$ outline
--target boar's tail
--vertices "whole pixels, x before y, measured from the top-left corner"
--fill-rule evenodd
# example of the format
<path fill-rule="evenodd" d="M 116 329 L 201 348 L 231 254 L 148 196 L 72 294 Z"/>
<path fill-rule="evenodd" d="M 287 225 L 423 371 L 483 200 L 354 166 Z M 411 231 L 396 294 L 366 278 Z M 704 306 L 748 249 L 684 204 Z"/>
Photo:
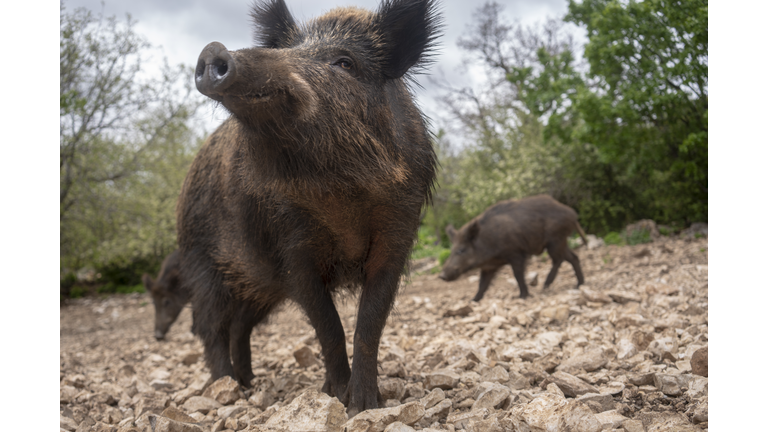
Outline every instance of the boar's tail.
<path fill-rule="evenodd" d="M 576 223 L 576 229 L 578 233 L 583 241 L 583 245 L 586 246 L 587 246 L 588 242 L 587 243 L 586 235 L 579 223 L 578 224 L 578 220 Z"/>

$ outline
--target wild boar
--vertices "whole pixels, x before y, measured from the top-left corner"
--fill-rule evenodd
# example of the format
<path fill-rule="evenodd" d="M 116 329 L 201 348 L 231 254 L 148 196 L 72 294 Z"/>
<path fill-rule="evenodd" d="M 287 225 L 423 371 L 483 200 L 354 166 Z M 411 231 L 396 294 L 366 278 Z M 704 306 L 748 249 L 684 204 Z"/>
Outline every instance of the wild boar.
<path fill-rule="evenodd" d="M 142 280 L 146 290 L 151 295 L 155 309 L 155 322 L 154 337 L 158 340 L 163 340 L 171 325 L 175 322 L 183 308 L 190 301 L 190 291 L 181 285 L 179 272 L 180 258 L 178 250 L 169 254 L 163 262 L 156 281 L 147 273 L 142 275 Z"/>
<path fill-rule="evenodd" d="M 478 302 L 482 299 L 498 269 L 506 264 L 510 264 L 519 286 L 521 298 L 526 298 L 529 294 L 524 276 L 527 257 L 539 255 L 546 249 L 552 259 L 552 267 L 544 284 L 544 290 L 553 282 L 563 260 L 568 261 L 573 266 L 579 285 L 584 284 L 584 278 L 578 257 L 568 246 L 567 239 L 573 231 L 577 231 L 586 245 L 586 240 L 584 232 L 578 222 L 578 216 L 572 208 L 560 203 L 548 195 L 537 195 L 518 200 L 508 200 L 497 203 L 469 222 L 457 232 L 451 224 L 445 230 L 452 243 L 451 252 L 439 276 L 443 280 L 450 281 L 454 280 L 464 273 L 475 268 L 481 269 L 478 291 L 473 300 Z"/>
<path fill-rule="evenodd" d="M 228 374 L 247 387 L 253 377 L 249 339 L 252 329 L 281 304 L 289 299 L 303 308 L 320 341 L 327 376 L 322 390 L 348 404 L 350 415 L 378 406 L 377 361 L 379 342 L 418 229 L 420 209 L 430 200 L 437 166 L 425 118 L 415 104 L 409 86 L 411 74 L 427 64 L 441 25 L 434 0 L 384 0 L 376 12 L 350 7 L 336 9 L 300 25 L 294 20 L 283 0 L 261 0 L 251 8 L 257 46 L 230 52 L 219 42 L 210 43 L 200 54 L 194 77 L 199 91 L 222 105 L 231 115 L 208 139 L 194 160 L 183 186 L 177 209 L 177 229 L 184 278 L 193 293 L 194 330 L 203 341 L 206 362 L 214 380 Z M 345 335 L 334 301 L 334 293 L 350 290 L 359 294 L 352 368 L 347 357 Z"/>

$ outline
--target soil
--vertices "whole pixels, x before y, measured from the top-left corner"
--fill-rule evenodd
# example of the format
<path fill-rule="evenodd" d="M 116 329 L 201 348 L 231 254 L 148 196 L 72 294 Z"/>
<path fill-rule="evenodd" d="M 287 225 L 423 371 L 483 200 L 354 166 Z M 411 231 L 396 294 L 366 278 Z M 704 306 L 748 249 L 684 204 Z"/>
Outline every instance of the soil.
<path fill-rule="evenodd" d="M 577 290 L 573 268 L 565 262 L 552 286 L 543 291 L 541 287 L 552 262 L 545 257 L 533 257 L 526 268 L 530 277 L 536 271 L 538 283 L 530 287 L 531 297 L 521 300 L 509 266 L 500 270 L 481 303 L 470 302 L 477 289 L 478 271 L 470 272 L 452 283 L 439 280 L 429 259 L 412 264 L 415 272 L 405 281 L 383 335 L 380 350 L 380 390 L 383 382 L 400 380 L 408 390 L 385 403 L 388 407 L 418 399 L 429 393 L 429 383 L 439 371 L 452 370 L 460 379 L 445 390 L 445 397 L 453 403 L 450 410 L 411 427 L 456 430 L 449 420 L 459 413 L 472 410 L 476 386 L 487 378 L 507 386 L 513 395 L 489 411 L 500 419 L 517 404 L 525 404 L 543 392 L 552 391 L 553 381 L 570 400 L 569 387 L 558 379 L 565 373 L 602 394 L 610 394 L 608 405 L 585 402 L 594 414 L 612 410 L 627 419 L 639 421 L 649 431 L 648 413 L 679 413 L 687 423 L 684 430 L 707 430 L 707 388 L 694 390 L 692 382 L 702 382 L 690 364 L 694 352 L 708 345 L 708 242 L 706 238 L 661 237 L 649 244 L 575 249 L 585 273 L 586 285 Z M 305 316 L 290 303 L 252 333 L 253 388 L 241 390 L 237 401 L 224 404 L 245 407 L 237 421 L 224 421 L 221 410 L 190 410 L 185 403 L 193 396 L 202 394 L 211 379 L 202 357 L 202 345 L 191 332 L 191 309 L 186 307 L 163 341 L 153 339 L 154 309 L 147 293 L 70 300 L 60 309 L 60 377 L 62 430 L 143 430 L 142 415 L 174 406 L 190 415 L 203 430 L 246 430 L 308 389 L 320 389 L 324 380 L 319 343 Z M 347 297 L 336 302 L 346 331 L 351 362 L 356 298 Z M 669 388 L 664 382 L 679 377 L 680 388 Z M 614 429 L 631 431 L 631 423 Z M 574 360 L 587 357 L 587 364 Z M 159 401 L 154 409 L 149 400 Z M 492 378 L 499 371 L 503 378 Z"/>

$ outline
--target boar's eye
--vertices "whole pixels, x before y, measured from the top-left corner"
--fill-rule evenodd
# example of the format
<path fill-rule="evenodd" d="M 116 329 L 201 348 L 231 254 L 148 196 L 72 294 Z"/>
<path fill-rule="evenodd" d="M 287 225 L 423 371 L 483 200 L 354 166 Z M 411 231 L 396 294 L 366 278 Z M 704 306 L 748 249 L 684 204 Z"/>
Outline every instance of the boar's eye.
<path fill-rule="evenodd" d="M 346 58 L 340 58 L 333 63 L 333 65 L 341 67 L 343 69 L 348 70 L 352 69 L 352 62 L 350 59 Z"/>

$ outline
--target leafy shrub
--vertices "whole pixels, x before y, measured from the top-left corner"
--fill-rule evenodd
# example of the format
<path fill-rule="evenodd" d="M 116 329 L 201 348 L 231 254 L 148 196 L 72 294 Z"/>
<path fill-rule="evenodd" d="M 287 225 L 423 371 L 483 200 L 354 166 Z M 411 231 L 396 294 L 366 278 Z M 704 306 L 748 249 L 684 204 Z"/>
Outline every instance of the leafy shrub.
<path fill-rule="evenodd" d="M 637 229 L 639 230 L 634 230 L 630 233 L 625 234 L 627 244 L 634 245 L 648 243 L 652 241 L 650 232 L 645 229 Z"/>
<path fill-rule="evenodd" d="M 86 288 L 79 286 L 72 286 L 69 292 L 69 297 L 74 299 L 75 298 L 79 298 L 84 296 L 86 292 Z"/>
<path fill-rule="evenodd" d="M 622 236 L 622 235 L 616 232 L 610 232 L 604 236 L 604 242 L 608 245 L 623 245 L 625 242 L 625 240 Z"/>
<path fill-rule="evenodd" d="M 439 253 L 438 257 L 440 266 L 444 265 L 450 255 L 450 249 L 444 249 Z"/>

